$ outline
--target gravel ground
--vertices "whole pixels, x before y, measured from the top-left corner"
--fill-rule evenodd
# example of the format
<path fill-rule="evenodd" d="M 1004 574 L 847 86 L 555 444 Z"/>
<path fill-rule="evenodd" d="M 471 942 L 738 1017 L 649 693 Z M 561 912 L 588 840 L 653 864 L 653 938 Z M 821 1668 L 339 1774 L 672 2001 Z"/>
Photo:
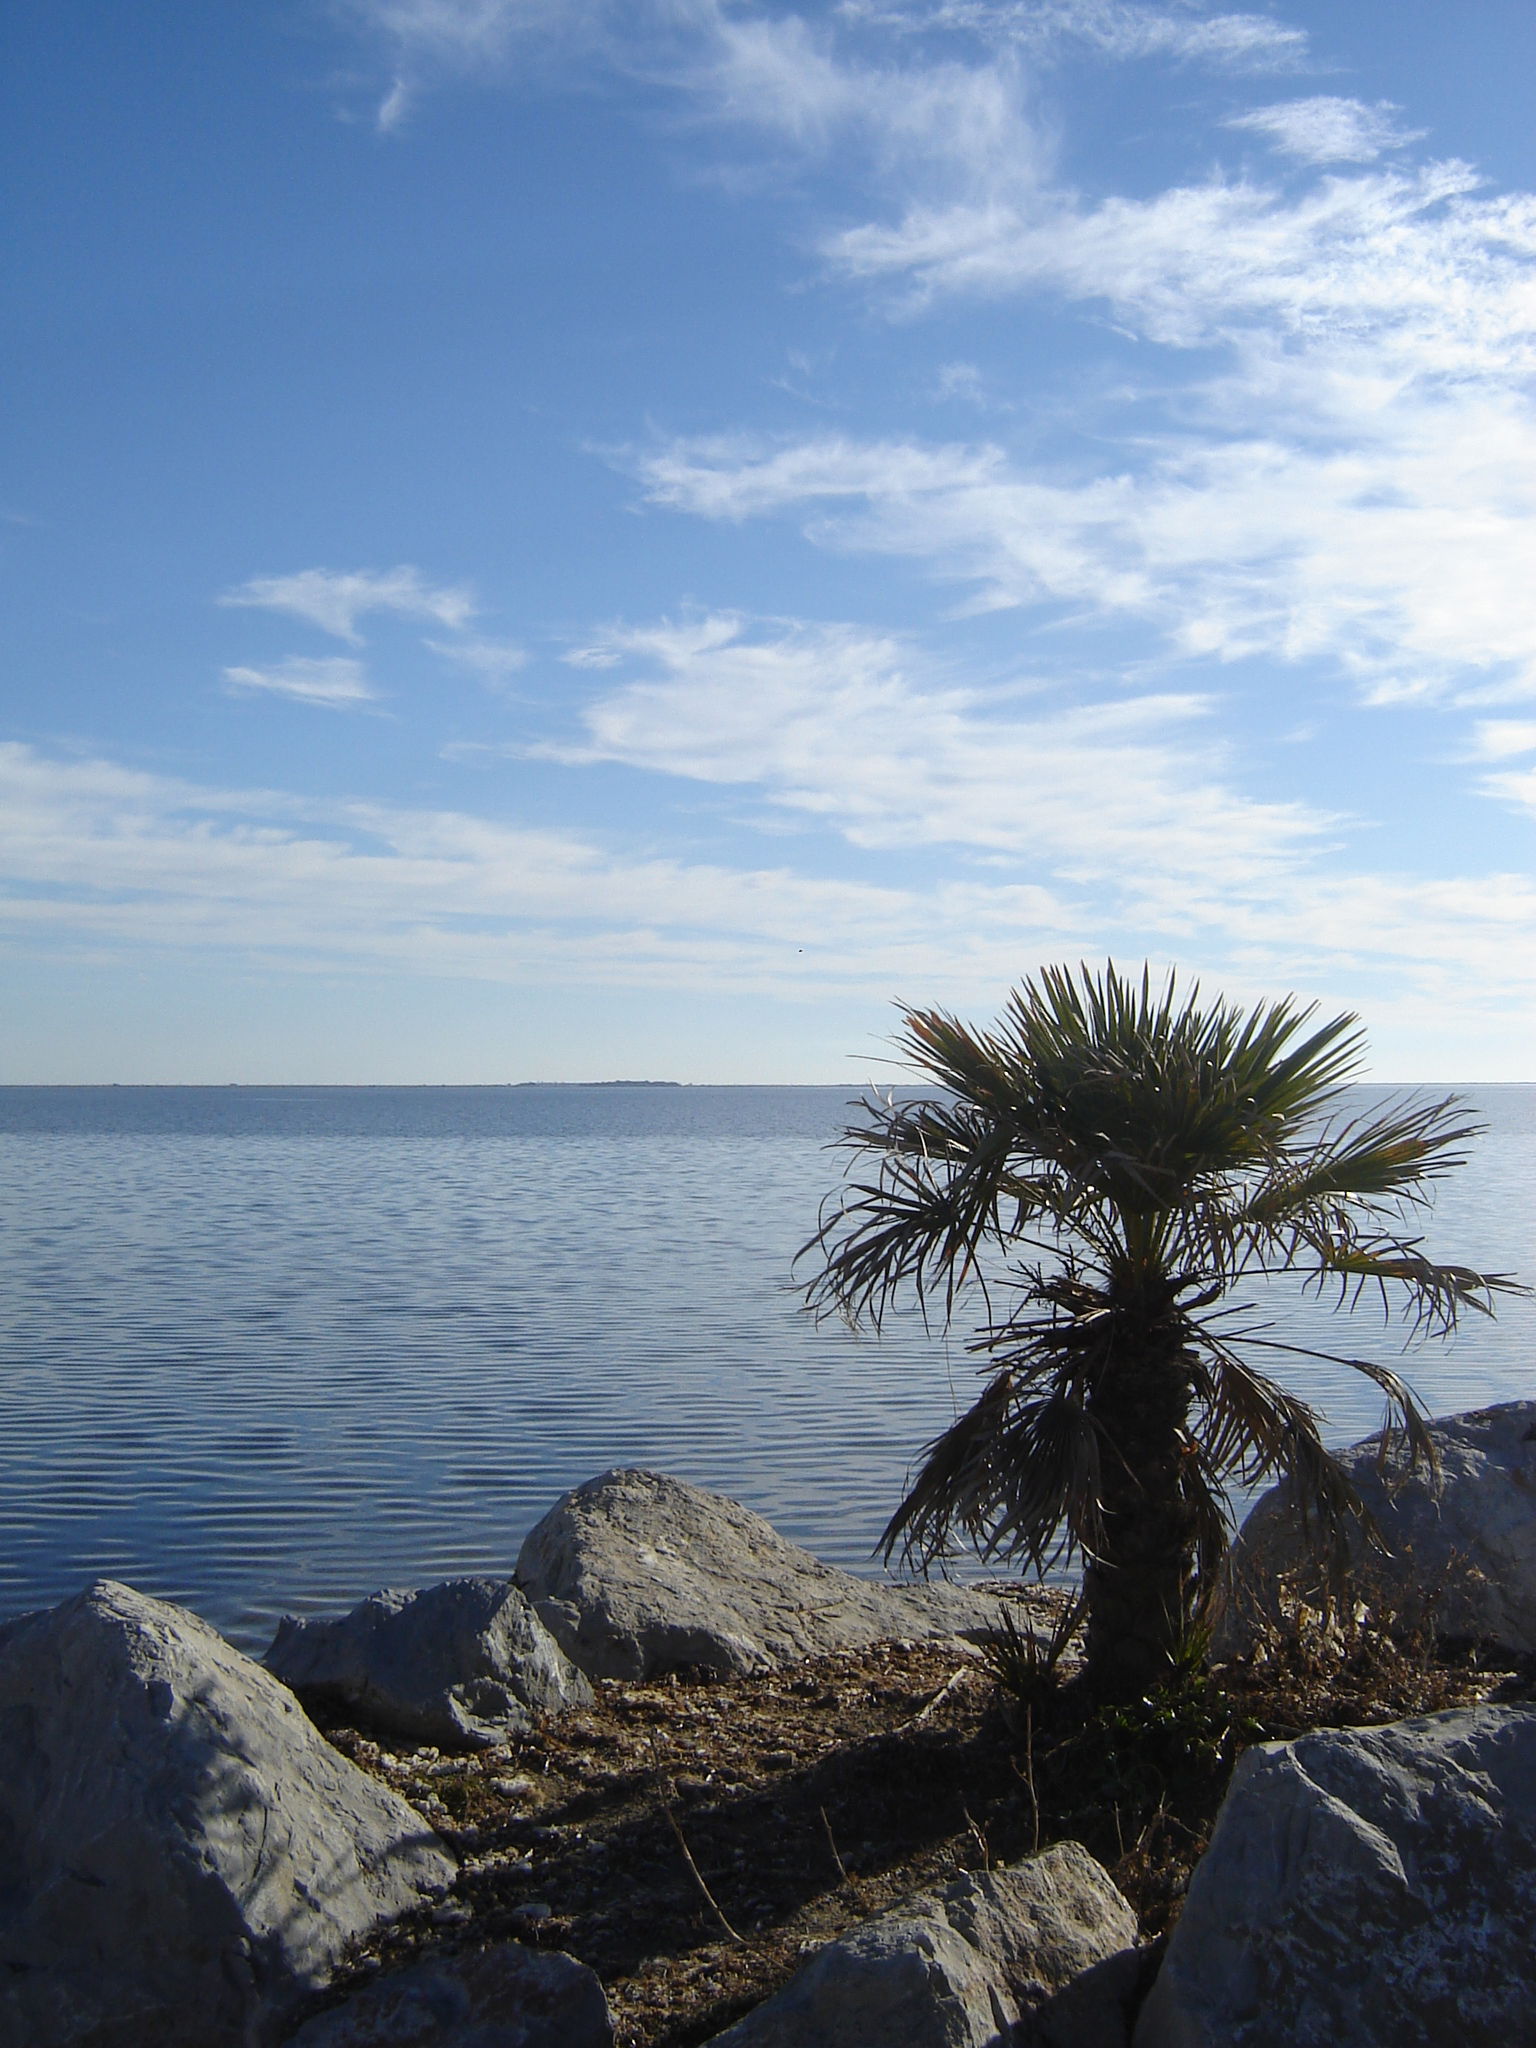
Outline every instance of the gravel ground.
<path fill-rule="evenodd" d="M 1117 1716 L 1109 1729 L 1065 1684 L 1027 1712 L 1000 1696 L 979 1655 L 969 1644 L 895 1642 L 752 1679 L 601 1683 L 592 1709 L 567 1713 L 504 1747 L 467 1756 L 382 1742 L 369 1732 L 317 1716 L 338 1748 L 416 1805 L 462 1860 L 450 1898 L 391 1931 L 318 2006 L 336 2002 L 352 1982 L 412 1953 L 511 1938 L 566 1950 L 594 1968 L 606 1987 L 622 2048 L 695 2048 L 780 1985 L 805 1953 L 903 1895 L 1066 1837 L 1083 1841 L 1111 1871 L 1153 1938 L 1174 1920 L 1236 1755 L 1249 1742 L 1310 1727 L 1379 1721 L 1481 1698 L 1519 1683 L 1507 1674 L 1376 1647 L 1353 1662 L 1300 1655 L 1226 1672 L 1224 1687 L 1179 1710 Z"/>

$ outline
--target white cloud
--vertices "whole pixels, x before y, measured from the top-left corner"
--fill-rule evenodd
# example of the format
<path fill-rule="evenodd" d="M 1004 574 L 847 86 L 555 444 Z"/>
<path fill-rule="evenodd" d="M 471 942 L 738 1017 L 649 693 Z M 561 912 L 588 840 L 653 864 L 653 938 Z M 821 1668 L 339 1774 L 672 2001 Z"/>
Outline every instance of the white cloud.
<path fill-rule="evenodd" d="M 1312 841 L 1331 821 L 1298 805 L 1254 802 L 1224 786 L 1216 744 L 1195 735 L 1209 707 L 1191 696 L 1118 697 L 1068 706 L 1040 704 L 1038 690 L 985 693 L 952 685 L 899 640 L 840 626 L 785 624 L 749 635 L 734 616 L 613 632 L 609 651 L 656 673 L 599 697 L 586 711 L 587 743 L 560 751 L 569 760 L 608 760 L 705 781 L 761 786 L 778 806 L 830 826 L 857 846 L 888 851 L 942 846 L 1013 858 L 1074 881 L 1202 875 L 1218 865 L 1230 881 L 1270 872 Z"/>
<path fill-rule="evenodd" d="M 1156 388 L 1168 424 L 1116 440 L 1112 422 L 1094 421 L 1093 443 L 1113 451 L 1095 471 L 1051 469 L 1002 447 L 824 435 L 773 444 L 738 434 L 690 439 L 657 449 L 640 466 L 654 501 L 722 520 L 801 510 L 817 543 L 910 557 L 973 584 L 980 605 L 1051 603 L 1153 622 L 1181 654 L 1328 659 L 1379 704 L 1446 699 L 1485 705 L 1536 697 L 1536 580 L 1529 571 L 1530 534 L 1536 521 L 1536 198 L 1480 196 L 1465 166 L 1436 166 L 1325 178 L 1295 197 L 1257 184 L 1217 182 L 1083 208 L 1063 195 L 909 209 L 897 225 L 848 230 L 830 246 L 843 269 L 872 279 L 900 274 L 927 296 L 1052 292 L 1070 302 L 1107 304 L 1120 326 L 1163 349 L 1216 351 L 1217 364 L 1181 381 L 1164 357 L 1125 387 L 1130 400 Z"/>
<path fill-rule="evenodd" d="M 811 27 L 799 17 L 734 16 L 710 9 L 708 34 L 678 78 L 717 121 L 767 133 L 806 151 L 824 150 L 837 139 L 856 138 L 880 175 L 929 187 L 935 179 L 961 190 L 1031 188 L 1047 169 L 1043 144 L 1028 113 L 1017 62 L 1006 50 L 982 62 L 933 61 L 904 65 L 850 58 L 840 51 L 830 30 Z"/>
<path fill-rule="evenodd" d="M 811 507 L 808 535 L 823 545 L 909 557 L 975 584 L 989 606 L 1053 603 L 1153 621 L 1179 653 L 1228 659 L 1264 652 L 1290 661 L 1320 656 L 1342 666 L 1372 701 L 1516 701 L 1536 695 L 1536 579 L 1529 574 L 1530 536 L 1536 517 L 1536 423 L 1513 407 L 1462 394 L 1404 424 L 1396 445 L 1326 448 L 1247 438 L 1163 447 L 1137 472 L 1064 482 L 1030 473 L 997 447 L 861 443 L 833 436 L 768 449 L 737 441 L 676 442 L 643 465 L 655 501 L 722 519 Z"/>
<path fill-rule="evenodd" d="M 16 941 L 229 951 L 290 966 L 379 970 L 524 983 L 550 979 L 612 987 L 769 991 L 780 995 L 996 988 L 1016 973 L 1019 959 L 1088 945 L 1091 926 L 1069 906 L 1038 886 L 960 881 L 910 888 L 624 855 L 574 832 L 534 829 L 471 814 L 359 802 L 318 805 L 274 792 L 205 789 L 101 761 L 54 760 L 25 746 L 0 743 L 0 928 Z"/>
<path fill-rule="evenodd" d="M 1229 119 L 1227 126 L 1264 134 L 1276 149 L 1305 163 L 1371 162 L 1387 150 L 1421 139 L 1424 131 L 1404 131 L 1393 117 L 1401 110 L 1388 101 L 1369 105 L 1355 99 L 1330 96 L 1312 96 L 1258 109 Z"/>
<path fill-rule="evenodd" d="M 229 667 L 223 671 L 226 687 L 233 693 L 266 692 L 333 709 L 352 708 L 378 700 L 358 660 L 348 657 L 315 658 L 293 657 L 269 668 Z"/>
<path fill-rule="evenodd" d="M 569 0 L 342 0 L 339 12 L 404 51 L 444 63 L 472 65 L 500 58 L 518 34 L 556 21 L 569 12 Z"/>
<path fill-rule="evenodd" d="M 902 996 L 989 1008 L 1022 971 L 1045 959 L 1147 954 L 1209 975 L 1234 996 L 1308 988 L 1336 1007 L 1373 991 L 1432 1038 L 1469 1044 L 1480 1029 L 1511 1031 L 1536 997 L 1536 887 L 1528 877 L 1496 874 L 1423 879 L 1347 872 L 1294 860 L 1119 876 L 1121 886 L 1001 875 L 990 866 L 956 878 L 907 863 L 908 883 L 826 879 L 777 866 L 744 868 L 627 854 L 590 836 L 466 813 L 351 801 L 322 804 L 273 791 L 203 788 L 103 761 L 51 758 L 24 745 L 0 744 L 0 929 L 12 947 L 177 955 L 217 952 L 288 970 L 380 972 L 510 983 L 753 993 L 814 999 Z M 691 768 L 733 772 L 743 737 L 724 729 Z M 878 777 L 868 776 L 848 808 L 879 810 Z M 655 753 L 666 735 L 659 713 L 645 750 Z"/>
<path fill-rule="evenodd" d="M 422 89 L 444 78 L 480 75 L 500 69 L 515 51 L 532 43 L 570 41 L 602 15 L 601 0 L 586 5 L 583 0 L 333 0 L 333 12 L 381 51 L 389 71 L 389 83 L 376 109 L 376 125 L 386 134 L 401 127 Z"/>
<path fill-rule="evenodd" d="M 221 596 L 217 602 L 225 606 L 268 609 L 298 617 L 353 645 L 362 643 L 356 621 L 371 612 L 380 611 L 429 620 L 455 631 L 462 631 L 475 616 L 476 608 L 470 591 L 460 586 L 430 586 L 413 566 L 402 565 L 386 572 L 310 569 L 283 576 L 257 577 Z"/>
<path fill-rule="evenodd" d="M 1536 752 L 1536 721 L 1524 720 L 1479 721 L 1475 726 L 1470 750 L 1473 760 L 1499 760 L 1529 752 Z"/>
<path fill-rule="evenodd" d="M 1078 42 L 1119 61 L 1163 57 L 1239 70 L 1287 70 L 1304 61 L 1309 46 L 1306 32 L 1254 13 L 1206 14 L 1185 9 L 1176 13 L 1123 0 L 917 0 L 909 6 L 879 4 L 879 0 L 845 0 L 839 12 L 849 19 L 893 29 L 956 30 L 1045 51 L 1062 42 Z"/>
<path fill-rule="evenodd" d="M 1363 343 L 1386 354 L 1381 377 L 1503 369 L 1531 359 L 1531 259 L 1536 250 L 1536 201 L 1529 197 L 1474 199 L 1478 179 L 1466 165 L 1454 163 L 1327 177 L 1296 197 L 1241 179 L 1171 188 L 1148 199 L 1112 198 L 1086 209 L 1059 193 L 1029 210 L 990 199 L 910 208 L 896 226 L 872 224 L 842 232 L 826 245 L 833 265 L 858 278 L 902 277 L 922 297 L 950 294 L 998 296 L 1038 290 L 1109 306 L 1118 320 L 1146 339 L 1177 348 L 1297 341 L 1346 351 Z"/>
<path fill-rule="evenodd" d="M 1515 807 L 1536 816 L 1536 768 L 1528 767 L 1517 771 L 1488 776 L 1482 784 L 1487 794 Z"/>
<path fill-rule="evenodd" d="M 527 665 L 529 657 L 525 649 L 515 643 L 478 639 L 449 642 L 428 639 L 425 643 L 430 650 L 478 675 L 490 687 L 501 685 Z"/>
<path fill-rule="evenodd" d="M 1209 14 L 1197 7 L 1161 8 L 1124 0 L 920 0 L 908 5 L 849 0 L 813 21 L 795 13 L 753 12 L 724 0 L 333 0 L 333 13 L 379 52 L 389 77 L 375 113 L 381 130 L 399 129 L 423 90 L 447 79 L 506 76 L 514 62 L 559 49 L 695 96 L 718 112 L 820 147 L 837 129 L 858 128 L 878 143 L 891 122 L 897 132 L 886 137 L 896 150 L 916 137 L 943 138 L 945 149 L 968 148 L 965 114 L 994 123 L 1005 98 L 995 60 L 1022 53 L 1035 58 L 1073 44 L 1115 61 L 1161 58 L 1239 71 L 1291 71 L 1307 57 L 1306 32 L 1252 12 Z M 849 31 L 865 44 L 870 30 L 892 37 L 950 35 L 995 61 L 882 67 L 844 49 Z"/>

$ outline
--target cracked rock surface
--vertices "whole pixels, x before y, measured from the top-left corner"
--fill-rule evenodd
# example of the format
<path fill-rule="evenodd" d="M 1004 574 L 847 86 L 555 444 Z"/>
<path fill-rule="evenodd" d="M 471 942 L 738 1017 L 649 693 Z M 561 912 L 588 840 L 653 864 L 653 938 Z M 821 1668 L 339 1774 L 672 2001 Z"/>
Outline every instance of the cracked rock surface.
<path fill-rule="evenodd" d="M 1241 1760 L 1136 2029 L 1135 2048 L 1499 2048 L 1536 2039 L 1536 1967 L 1529 1933 L 1536 1918 L 1536 1710 L 1486 1705 L 1369 1728 L 1326 1731 L 1250 1750 Z"/>

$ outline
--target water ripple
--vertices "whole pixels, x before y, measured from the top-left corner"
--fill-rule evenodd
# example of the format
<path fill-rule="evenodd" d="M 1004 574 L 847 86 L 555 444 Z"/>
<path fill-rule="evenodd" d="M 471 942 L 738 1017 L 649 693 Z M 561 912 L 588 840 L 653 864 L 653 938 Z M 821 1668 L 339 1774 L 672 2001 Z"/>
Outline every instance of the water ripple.
<path fill-rule="evenodd" d="M 263 1645 L 279 1613 L 334 1610 L 380 1585 L 511 1569 L 523 1533 L 563 1488 L 614 1463 L 651 1464 L 739 1496 L 830 1559 L 863 1570 L 913 1455 L 970 1392 L 973 1368 L 963 1349 L 904 1321 L 877 1343 L 807 1319 L 790 1287 L 790 1264 L 838 1167 L 822 1148 L 840 1120 L 842 1090 L 239 1090 L 0 1090 L 0 1362 L 6 1414 L 6 1483 L 0 1497 L 0 1612 L 51 1603 L 105 1572 L 191 1605 L 248 1647 Z M 1484 1100 L 1498 1127 L 1436 1218 L 1436 1240 L 1507 1267 L 1536 1267 L 1536 1090 L 1492 1090 Z M 1497 1325 L 1410 1361 L 1412 1377 L 1439 1410 L 1531 1392 L 1531 1311 L 1522 1305 Z M 1365 1388 L 1330 1406 L 1339 1441 L 1376 1425 Z M 1395 1358 L 1393 1338 L 1357 1325 L 1347 1344 Z"/>

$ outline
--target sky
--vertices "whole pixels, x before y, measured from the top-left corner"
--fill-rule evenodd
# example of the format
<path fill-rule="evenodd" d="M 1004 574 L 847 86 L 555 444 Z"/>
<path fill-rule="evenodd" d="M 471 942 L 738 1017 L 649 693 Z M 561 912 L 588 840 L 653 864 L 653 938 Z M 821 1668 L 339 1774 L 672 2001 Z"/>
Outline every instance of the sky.
<path fill-rule="evenodd" d="M 1536 139 L 1528 116 L 1536 27 L 1530 0 L 1349 0 L 1226 11 L 1191 0 L 851 0 L 799 10 L 738 0 L 11 0 L 0 35 L 5 417 L 0 429 L 0 1079 L 17 1082 L 850 1081 L 878 1075 L 902 1001 L 982 1019 L 1044 962 L 1153 962 L 1246 1003 L 1291 992 L 1364 1018 L 1376 1075 L 1412 1081 L 1536 1080 Z"/>

